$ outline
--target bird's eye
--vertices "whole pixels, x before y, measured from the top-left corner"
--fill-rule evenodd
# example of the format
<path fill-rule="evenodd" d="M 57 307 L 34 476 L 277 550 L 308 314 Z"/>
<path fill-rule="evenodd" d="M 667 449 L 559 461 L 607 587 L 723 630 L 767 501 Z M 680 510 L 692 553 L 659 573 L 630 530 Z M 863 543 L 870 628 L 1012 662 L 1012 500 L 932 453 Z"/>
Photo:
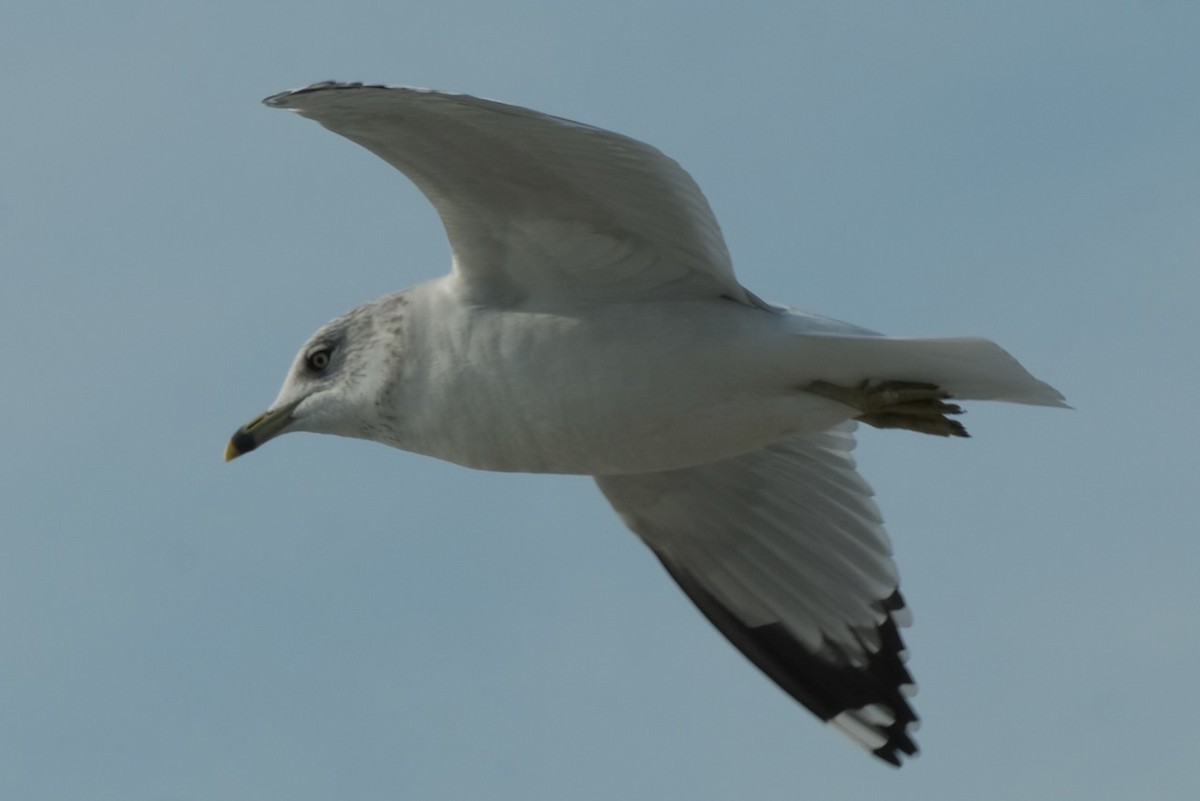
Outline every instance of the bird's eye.
<path fill-rule="evenodd" d="M 326 346 L 322 346 L 313 349 L 306 355 L 305 362 L 308 369 L 313 372 L 323 372 L 329 365 L 331 360 L 330 349 Z"/>

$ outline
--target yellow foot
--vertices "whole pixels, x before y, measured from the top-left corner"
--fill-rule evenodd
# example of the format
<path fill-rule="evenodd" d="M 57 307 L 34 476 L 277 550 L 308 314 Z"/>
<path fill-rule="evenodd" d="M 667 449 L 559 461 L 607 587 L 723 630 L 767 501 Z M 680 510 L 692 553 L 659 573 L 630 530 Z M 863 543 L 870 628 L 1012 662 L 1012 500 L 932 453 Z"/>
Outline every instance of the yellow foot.
<path fill-rule="evenodd" d="M 962 414 L 964 409 L 955 404 L 946 402 L 952 396 L 934 384 L 911 382 L 889 381 L 873 383 L 867 380 L 854 387 L 841 386 L 822 381 L 816 381 L 804 387 L 804 391 L 842 403 L 862 412 L 856 419 L 878 428 L 900 428 L 933 435 L 969 437 L 965 427 L 959 422 L 946 416 Z"/>

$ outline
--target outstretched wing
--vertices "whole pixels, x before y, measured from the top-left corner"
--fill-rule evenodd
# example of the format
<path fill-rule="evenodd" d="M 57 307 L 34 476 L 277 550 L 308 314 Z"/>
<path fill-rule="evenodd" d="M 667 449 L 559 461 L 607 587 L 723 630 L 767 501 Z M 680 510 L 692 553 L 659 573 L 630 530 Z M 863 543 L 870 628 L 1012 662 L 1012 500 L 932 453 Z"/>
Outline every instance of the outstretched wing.
<path fill-rule="evenodd" d="M 870 488 L 856 472 L 852 457 L 854 424 L 848 423 L 826 432 L 794 438 L 729 460 L 662 473 L 597 477 L 600 488 L 627 525 L 646 542 L 687 595 L 726 637 L 783 689 L 824 721 L 829 721 L 880 758 L 898 766 L 901 755 L 918 751 L 908 728 L 918 720 L 905 696 L 914 690 L 898 628 L 908 620 L 889 546 Z"/>
<path fill-rule="evenodd" d="M 472 97 L 407 88 L 324 83 L 266 98 L 267 106 L 291 109 L 366 148 L 408 176 L 435 206 L 449 237 L 456 272 L 481 299 L 514 303 L 531 299 L 563 297 L 590 300 L 631 297 L 652 293 L 688 296 L 724 296 L 754 306 L 757 302 L 737 283 L 717 221 L 697 185 L 678 164 L 654 148 L 625 136 L 518 107 Z"/>

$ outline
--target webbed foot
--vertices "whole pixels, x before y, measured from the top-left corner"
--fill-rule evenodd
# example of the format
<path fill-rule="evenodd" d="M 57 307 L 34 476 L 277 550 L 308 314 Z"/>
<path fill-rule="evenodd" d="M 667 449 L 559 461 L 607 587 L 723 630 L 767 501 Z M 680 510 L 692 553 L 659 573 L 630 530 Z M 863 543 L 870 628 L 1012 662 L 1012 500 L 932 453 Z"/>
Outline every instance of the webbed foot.
<path fill-rule="evenodd" d="M 804 391 L 842 403 L 862 412 L 856 419 L 878 428 L 900 428 L 933 435 L 968 437 L 965 426 L 947 416 L 962 414 L 964 410 L 956 404 L 946 402 L 953 396 L 935 385 L 926 383 L 894 381 L 873 382 L 867 381 L 852 387 L 842 386 L 823 381 L 816 381 L 804 387 Z"/>

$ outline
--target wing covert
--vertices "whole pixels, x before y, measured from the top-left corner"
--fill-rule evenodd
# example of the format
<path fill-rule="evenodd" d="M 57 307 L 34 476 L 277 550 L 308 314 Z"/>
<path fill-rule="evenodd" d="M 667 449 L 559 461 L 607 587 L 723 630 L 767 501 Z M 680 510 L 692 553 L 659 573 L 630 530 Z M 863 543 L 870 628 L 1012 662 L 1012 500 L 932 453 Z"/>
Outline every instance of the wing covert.
<path fill-rule="evenodd" d="M 719 226 L 698 186 L 678 164 L 649 145 L 615 133 L 522 108 L 473 97 L 406 88 L 324 83 L 266 98 L 267 106 L 291 109 L 366 148 L 408 176 L 435 206 L 448 233 L 457 273 L 477 292 L 507 300 L 566 296 L 601 300 L 648 293 L 724 296 L 755 306 L 736 280 Z"/>

